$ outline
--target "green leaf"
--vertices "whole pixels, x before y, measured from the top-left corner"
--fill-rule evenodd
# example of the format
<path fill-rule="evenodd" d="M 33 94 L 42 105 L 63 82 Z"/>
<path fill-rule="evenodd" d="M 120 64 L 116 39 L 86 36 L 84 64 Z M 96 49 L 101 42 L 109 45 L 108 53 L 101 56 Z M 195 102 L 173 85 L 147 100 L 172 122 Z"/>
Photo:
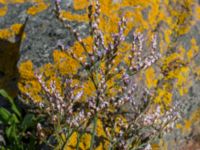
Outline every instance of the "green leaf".
<path fill-rule="evenodd" d="M 8 139 L 10 140 L 8 141 L 14 140 L 18 139 L 17 138 L 17 134 L 16 125 L 14 124 L 12 125 L 5 129 L 7 130 L 5 132 Z M 13 141 L 13 142 L 14 142 L 15 141 Z"/>
<path fill-rule="evenodd" d="M 22 130 L 24 131 L 30 127 L 33 126 L 35 118 L 36 117 L 32 114 L 27 114 L 24 118 L 21 125 Z"/>
<path fill-rule="evenodd" d="M 5 98 L 10 102 L 12 111 L 17 114 L 17 116 L 21 118 L 21 114 L 18 107 L 17 107 L 12 98 L 8 95 L 6 91 L 2 89 L 0 89 L 0 95 L 1 95 Z"/>
<path fill-rule="evenodd" d="M 19 120 L 15 114 L 12 114 L 9 120 L 9 124 L 18 124 L 19 122 Z"/>
<path fill-rule="evenodd" d="M 0 109 L 0 119 L 3 123 L 8 124 L 9 120 L 11 116 L 11 113 L 6 109 L 2 107 Z"/>
<path fill-rule="evenodd" d="M 0 95 L 1 95 L 6 98 L 10 101 L 11 104 L 13 100 L 12 99 L 7 93 L 5 90 L 1 89 L 0 90 Z"/>

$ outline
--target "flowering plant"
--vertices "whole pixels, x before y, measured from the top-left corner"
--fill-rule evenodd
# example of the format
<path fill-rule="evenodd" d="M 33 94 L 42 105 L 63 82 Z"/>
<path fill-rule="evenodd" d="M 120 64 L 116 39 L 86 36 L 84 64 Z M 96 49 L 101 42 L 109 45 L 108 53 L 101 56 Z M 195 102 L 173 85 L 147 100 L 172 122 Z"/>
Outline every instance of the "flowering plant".
<path fill-rule="evenodd" d="M 125 33 L 128 22 L 125 17 L 121 16 L 118 25 L 118 31 L 115 33 L 111 33 L 111 40 L 106 39 L 104 33 L 99 27 L 101 11 L 99 1 L 91 2 L 88 7 L 89 29 L 90 38 L 81 38 L 80 33 L 72 27 L 62 15 L 62 10 L 60 5 L 61 1 L 57 0 L 55 3 L 55 12 L 57 17 L 63 25 L 73 34 L 76 41 L 74 45 L 78 45 L 73 49 L 61 45 L 61 50 L 54 51 L 54 57 L 55 67 L 49 66 L 52 70 L 47 73 L 47 70 L 39 70 L 35 72 L 34 77 L 38 84 L 40 90 L 38 93 L 41 99 L 38 103 L 30 93 L 25 93 L 24 96 L 34 102 L 35 109 L 46 118 L 45 122 L 39 123 L 37 127 L 39 137 L 50 145 L 59 149 L 71 148 L 72 149 L 116 149 L 149 149 L 149 144 L 159 136 L 173 128 L 174 124 L 178 117 L 178 104 L 168 108 L 163 112 L 158 105 L 153 103 L 154 94 L 145 87 L 143 83 L 139 78 L 139 74 L 144 70 L 153 65 L 161 56 L 157 49 L 157 43 L 156 32 L 152 39 L 152 43 L 148 51 L 144 51 L 144 36 L 140 33 L 134 32 L 132 38 L 132 46 L 125 50 L 124 46 L 126 39 Z M 51 135 L 56 142 L 53 145 L 49 140 Z M 51 78 L 49 74 L 54 74 L 55 78 Z"/>

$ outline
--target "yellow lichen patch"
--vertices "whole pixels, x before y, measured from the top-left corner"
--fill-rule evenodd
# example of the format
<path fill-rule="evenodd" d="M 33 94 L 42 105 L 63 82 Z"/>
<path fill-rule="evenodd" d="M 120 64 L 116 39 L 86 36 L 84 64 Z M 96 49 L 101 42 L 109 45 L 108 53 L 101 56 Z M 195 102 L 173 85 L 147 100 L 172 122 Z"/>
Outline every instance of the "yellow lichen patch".
<path fill-rule="evenodd" d="M 160 148 L 159 144 L 151 144 L 151 146 L 152 150 L 160 150 Z"/>
<path fill-rule="evenodd" d="M 17 24 L 13 24 L 10 28 L 15 34 L 18 34 L 20 30 L 23 25 L 24 24 L 20 24 L 16 23 Z"/>
<path fill-rule="evenodd" d="M 167 57 L 166 57 L 165 61 L 165 65 L 168 66 L 170 66 L 171 63 L 176 61 L 177 60 L 181 59 L 180 58 L 180 57 L 179 53 L 174 53 L 172 54 Z"/>
<path fill-rule="evenodd" d="M 164 29 L 164 35 L 165 41 L 168 45 L 170 43 L 170 39 L 172 32 L 170 29 L 166 29 L 165 31 Z"/>
<path fill-rule="evenodd" d="M 50 86 L 51 88 L 51 84 L 54 82 L 56 89 L 57 92 L 62 95 L 63 94 L 62 91 L 64 89 L 60 88 L 62 87 L 61 81 L 59 77 L 57 77 L 58 67 L 52 64 L 48 63 L 49 64 L 46 64 L 39 69 L 40 70 L 39 73 L 43 75 L 43 78 L 41 78 L 45 81 L 45 85 L 50 89 L 50 92 L 52 92 Z"/>
<path fill-rule="evenodd" d="M 192 132 L 192 127 L 196 126 L 196 125 L 198 126 L 199 121 L 200 123 L 200 108 L 197 108 L 196 110 L 192 112 L 189 119 L 185 119 L 183 123 L 184 124 L 180 124 L 180 123 L 176 125 L 177 128 L 181 130 L 182 134 L 187 135 L 185 134 L 190 134 L 191 130 Z"/>
<path fill-rule="evenodd" d="M 97 123 L 96 134 L 100 137 L 101 136 L 106 137 L 106 134 L 104 130 L 102 121 L 99 119 L 98 118 Z"/>
<path fill-rule="evenodd" d="M 37 80 L 34 75 L 33 69 L 33 65 L 31 61 L 27 61 L 22 63 L 21 64 L 19 68 L 20 75 L 20 79 L 18 83 L 19 90 L 24 94 L 28 94 L 34 101 L 35 102 L 40 102 L 42 100 L 40 96 L 39 95 L 40 90 L 41 92 L 41 87 L 39 82 Z"/>
<path fill-rule="evenodd" d="M 10 4 L 23 3 L 27 1 L 25 0 L 8 0 L 8 3 Z"/>
<path fill-rule="evenodd" d="M 184 134 L 189 134 L 191 131 L 192 124 L 193 124 L 190 119 L 185 119 L 183 123 L 184 124 L 180 124 L 180 123 L 176 125 L 177 129 L 180 129 L 181 133 Z"/>
<path fill-rule="evenodd" d="M 61 16 L 66 19 L 70 21 L 74 21 L 83 22 L 88 21 L 88 16 L 85 14 L 81 15 L 77 14 L 70 13 L 72 12 L 61 11 Z"/>
<path fill-rule="evenodd" d="M 73 3 L 74 9 L 77 10 L 88 8 L 86 7 L 89 5 L 88 0 L 74 0 Z"/>
<path fill-rule="evenodd" d="M 87 58 L 88 53 L 92 53 L 92 49 L 93 39 L 90 37 L 86 37 L 88 38 L 83 39 L 83 41 L 85 44 L 85 48 L 79 43 L 81 42 L 76 41 L 78 42 L 75 42 L 71 49 L 72 49 L 73 54 L 75 54 L 80 61 L 81 59 L 81 62 L 85 62 Z"/>
<path fill-rule="evenodd" d="M 166 17 L 164 13 L 163 13 L 161 9 L 160 11 L 160 2 L 158 1 L 152 1 L 150 7 L 151 8 L 148 14 L 148 21 L 149 27 L 147 27 L 153 30 L 155 29 L 158 23 L 164 19 L 164 17 Z"/>
<path fill-rule="evenodd" d="M 76 148 L 78 133 L 76 132 L 74 132 L 70 137 L 63 149 L 66 150 L 74 150 Z"/>
<path fill-rule="evenodd" d="M 157 94 L 155 98 L 154 97 L 154 102 L 157 104 L 161 104 L 163 106 L 169 106 L 171 104 L 172 100 L 172 93 L 169 91 L 168 86 L 170 85 L 164 85 L 163 88 L 159 88 L 157 91 Z"/>
<path fill-rule="evenodd" d="M 196 39 L 192 38 L 191 41 L 191 46 L 189 50 L 187 51 L 185 50 L 183 46 L 180 45 L 177 50 L 177 52 L 172 53 L 163 59 L 162 70 L 164 77 L 163 79 L 167 81 L 172 80 L 174 81 L 174 84 L 172 85 L 171 86 L 178 90 L 180 95 L 183 96 L 183 95 L 188 93 L 189 86 L 190 88 L 192 84 L 192 80 L 190 80 L 191 72 L 191 68 L 195 68 L 193 67 L 195 66 L 192 58 L 197 55 L 198 51 L 198 47 L 196 41 Z M 190 66 L 188 65 L 189 63 L 190 65 Z"/>
<path fill-rule="evenodd" d="M 19 34 L 21 29 L 23 25 L 24 24 L 15 23 L 17 24 L 13 24 L 10 28 L 13 34 L 14 33 L 16 35 L 18 35 Z M 23 32 L 22 39 L 23 41 L 26 37 L 26 34 L 24 33 Z"/>
<path fill-rule="evenodd" d="M 1 5 L 2 4 L 6 4 L 6 0 L 0 0 Z"/>
<path fill-rule="evenodd" d="M 120 63 L 126 63 L 128 65 L 130 63 L 129 60 L 128 55 L 129 57 L 131 46 L 132 46 L 131 44 L 127 42 L 124 42 L 120 44 L 118 48 L 117 55 L 114 60 L 114 63 L 113 68 L 117 67 Z"/>
<path fill-rule="evenodd" d="M 72 150 L 76 149 L 77 145 L 79 149 L 86 150 L 90 148 L 91 136 L 92 138 L 91 134 L 87 133 L 85 133 L 82 135 L 81 135 L 76 132 L 74 132 L 68 140 L 65 146 L 64 145 L 64 150 Z M 106 149 L 108 148 L 108 144 L 105 140 L 102 144 L 102 142 L 100 142 L 96 149 L 99 149 L 100 147 Z M 102 130 L 104 129 L 99 126 L 101 126 L 97 121 L 97 131 L 99 127 L 99 130 Z M 78 135 L 80 139 L 79 144 L 78 146 L 77 143 Z M 97 132 L 97 136 L 103 138 L 101 137 L 105 137 L 107 136 L 98 135 L 98 134 Z M 99 131 L 101 132 L 103 131 Z"/>
<path fill-rule="evenodd" d="M 191 122 L 194 124 L 200 122 L 200 108 L 198 108 L 198 109 L 194 111 L 190 117 Z"/>
<path fill-rule="evenodd" d="M 50 63 L 45 64 L 43 67 L 40 68 L 40 72 L 47 78 L 55 76 L 56 72 L 56 69 L 54 65 Z"/>
<path fill-rule="evenodd" d="M 189 88 L 192 84 L 190 80 L 189 79 L 190 75 L 190 71 L 189 67 L 186 67 L 182 66 L 184 67 L 179 66 L 179 68 L 173 68 L 173 65 L 171 65 L 171 71 L 170 69 L 168 73 L 165 77 L 165 79 L 174 79 L 175 81 L 174 87 L 178 90 L 181 96 L 182 96 L 187 93 Z M 175 63 L 177 63 L 177 64 L 174 65 L 177 66 L 178 63 L 176 61 Z"/>
<path fill-rule="evenodd" d="M 60 78 L 56 77 L 56 75 L 53 75 L 55 76 L 51 76 L 48 80 L 45 81 L 46 87 L 48 87 L 51 93 L 52 91 L 53 93 L 51 86 L 52 83 L 54 83 L 56 92 L 60 94 L 60 95 L 64 94 L 62 93 L 62 89 L 63 91 L 61 82 Z"/>
<path fill-rule="evenodd" d="M 40 3 L 35 3 L 35 6 L 33 6 L 29 8 L 28 7 L 27 14 L 31 15 L 35 15 L 47 9 L 48 7 L 48 5 L 47 4 L 43 2 L 38 2 Z"/>
<path fill-rule="evenodd" d="M 107 18 L 109 19 L 104 20 L 103 21 L 99 23 L 99 27 L 103 32 L 104 30 L 105 37 L 105 41 L 107 45 L 107 42 L 111 40 L 111 33 L 115 33 L 119 30 L 117 30 L 118 28 L 117 24 L 119 21 L 119 17 L 118 17 L 115 15 L 113 15 L 112 18 Z M 103 19 L 103 15 L 102 18 Z"/>
<path fill-rule="evenodd" d="M 175 83 L 175 86 L 178 90 L 181 96 L 183 96 L 183 95 L 188 93 L 188 91 L 189 87 L 193 84 L 189 81 L 189 77 L 190 73 L 189 67 L 184 67 L 180 68 L 180 69 L 177 74 L 175 72 L 175 76 L 177 80 Z"/>
<path fill-rule="evenodd" d="M 153 6 L 155 5 L 153 4 L 152 4 L 148 1 L 143 2 L 139 1 L 140 2 L 133 1 L 135 2 L 129 1 L 122 1 L 121 3 L 117 2 L 113 2 L 112 0 L 102 1 L 104 0 L 100 1 L 101 6 L 101 10 L 102 14 L 100 17 L 100 29 L 102 29 L 106 35 L 106 33 L 108 33 L 116 32 L 117 30 L 117 24 L 119 20 L 119 15 L 124 14 L 125 18 L 126 17 L 129 22 L 128 26 L 129 26 L 127 31 L 126 29 L 126 35 L 127 35 L 134 25 L 137 24 L 137 27 L 141 29 L 147 29 L 148 23 L 145 21 L 144 20 L 141 11 L 149 5 L 151 4 Z M 68 20 L 73 21 L 88 21 L 87 14 L 77 15 L 78 14 L 73 14 L 70 12 L 64 12 L 63 10 L 62 14 L 64 14 L 62 16 Z M 88 2 L 82 3 L 78 0 L 77 0 L 75 1 L 74 2 L 74 6 L 75 10 L 85 9 L 88 4 Z M 122 11 L 123 8 L 128 7 L 133 7 L 131 6 L 135 7 L 131 13 L 128 13 L 130 12 L 125 10 L 125 9 Z M 111 37 L 107 34 L 105 37 L 105 39 L 110 39 Z"/>
<path fill-rule="evenodd" d="M 199 46 L 198 46 L 195 38 L 192 38 L 191 41 L 191 48 L 188 50 L 187 55 L 187 59 L 190 60 L 196 55 L 197 55 L 197 54 L 199 51 Z"/>
<path fill-rule="evenodd" d="M 87 80 L 89 81 L 84 82 L 83 87 L 84 93 L 83 98 L 84 100 L 88 97 L 93 96 L 96 94 L 95 90 L 96 92 L 94 84 L 91 80 Z"/>
<path fill-rule="evenodd" d="M 199 20 L 200 18 L 200 7 L 199 5 L 196 9 L 197 17 Z"/>
<path fill-rule="evenodd" d="M 78 62 L 71 57 L 66 54 L 65 52 L 60 52 L 62 51 L 55 50 L 53 54 L 53 58 L 54 60 L 55 66 L 58 70 L 59 72 L 62 76 L 72 74 L 76 74 L 78 70 L 79 66 Z"/>
<path fill-rule="evenodd" d="M 7 40 L 12 37 L 19 34 L 21 27 L 22 29 L 23 24 L 16 23 L 16 24 L 11 25 L 10 28 L 1 29 L 0 32 L 0 38 L 2 39 L 6 39 Z M 22 36 L 23 40 L 25 37 L 25 33 L 23 33 L 23 38 Z"/>
<path fill-rule="evenodd" d="M 185 120 L 184 123 L 184 131 L 186 132 L 190 132 L 191 131 L 191 127 L 192 123 L 190 120 Z"/>
<path fill-rule="evenodd" d="M 85 132 L 82 136 L 76 132 L 74 132 L 70 137 L 67 142 L 65 146 L 64 145 L 64 150 L 72 150 L 76 149 L 77 146 L 78 146 L 79 149 L 86 150 L 90 148 L 91 134 L 86 133 Z M 80 139 L 79 145 L 77 145 L 77 140 L 78 136 L 80 136 L 82 137 L 79 137 Z"/>
<path fill-rule="evenodd" d="M 151 88 L 155 88 L 157 85 L 157 81 L 154 68 L 152 67 L 148 68 L 145 72 L 146 81 L 145 79 L 146 84 L 149 89 Z"/>
<path fill-rule="evenodd" d="M 20 75 L 22 80 L 23 79 L 32 80 L 34 78 L 33 65 L 31 61 L 28 61 L 21 63 L 19 69 Z"/>
<path fill-rule="evenodd" d="M 0 17 L 2 17 L 6 15 L 8 9 L 7 6 L 2 6 L 4 7 L 0 7 Z"/>
<path fill-rule="evenodd" d="M 196 77 L 196 80 L 200 80 L 200 66 L 198 66 L 194 68 L 193 72 Z"/>
<path fill-rule="evenodd" d="M 83 150 L 86 150 L 90 148 L 91 135 L 87 133 L 86 133 L 82 135 L 80 141 L 79 148 Z"/>
<path fill-rule="evenodd" d="M 102 143 L 100 143 L 97 147 L 97 148 L 94 149 L 96 150 L 103 150 L 104 148 Z"/>
<path fill-rule="evenodd" d="M 0 30 L 0 38 L 3 39 L 10 39 L 8 38 L 12 37 L 13 34 L 11 33 L 9 29 L 4 29 Z"/>
<path fill-rule="evenodd" d="M 125 6 L 142 6 L 144 7 L 148 6 L 151 1 L 152 0 L 139 0 L 141 1 L 133 0 L 122 0 L 122 5 Z"/>
<path fill-rule="evenodd" d="M 109 143 L 107 139 L 107 136 L 104 130 L 103 126 L 103 122 L 99 119 L 97 121 L 96 133 L 97 137 L 99 137 L 103 139 L 99 144 L 100 145 L 97 145 L 96 149 L 99 149 L 100 147 L 104 149 L 108 149 Z"/>
<path fill-rule="evenodd" d="M 126 118 L 125 118 L 121 115 L 120 115 L 116 117 L 115 120 L 115 124 L 114 131 L 119 134 L 121 130 L 121 126 L 119 125 L 123 124 L 124 126 L 128 125 Z"/>

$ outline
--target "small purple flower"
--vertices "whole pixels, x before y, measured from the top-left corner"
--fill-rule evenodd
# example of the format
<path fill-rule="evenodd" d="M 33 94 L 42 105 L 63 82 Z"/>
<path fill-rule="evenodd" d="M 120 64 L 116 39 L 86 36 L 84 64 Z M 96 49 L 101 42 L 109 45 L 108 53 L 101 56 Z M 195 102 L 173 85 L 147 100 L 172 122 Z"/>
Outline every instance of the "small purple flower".
<path fill-rule="evenodd" d="M 61 3 L 61 0 L 56 0 L 57 3 Z"/>

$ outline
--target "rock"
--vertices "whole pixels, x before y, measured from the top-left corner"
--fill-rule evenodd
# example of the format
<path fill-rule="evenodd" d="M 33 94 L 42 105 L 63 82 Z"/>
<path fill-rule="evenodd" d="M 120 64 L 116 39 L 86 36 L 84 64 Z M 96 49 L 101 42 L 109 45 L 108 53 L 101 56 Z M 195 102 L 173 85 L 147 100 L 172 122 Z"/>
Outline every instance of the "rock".
<path fill-rule="evenodd" d="M 30 16 L 24 30 L 26 34 L 26 37 L 18 48 L 18 51 L 20 55 L 19 59 L 16 53 L 16 61 L 18 61 L 18 66 L 22 62 L 26 60 L 32 60 L 34 65 L 37 67 L 41 66 L 46 63 L 52 62 L 52 52 L 59 47 L 60 44 L 71 46 L 74 42 L 74 38 L 68 30 L 64 28 L 60 21 L 58 21 L 53 11 L 54 9 L 53 0 L 51 0 L 48 8 L 34 16 Z M 4 17 L 0 17 L 0 29 L 7 28 L 11 25 L 17 23 L 21 23 L 23 24 L 28 15 L 26 10 L 32 6 L 31 2 L 26 2 L 22 4 L 9 4 L 7 13 Z M 198 81 L 191 87 L 188 95 L 183 98 L 184 101 L 187 101 L 184 110 L 184 114 L 186 118 L 189 118 L 190 114 L 198 108 L 200 108 L 200 82 Z M 182 36 L 179 41 L 187 51 L 190 47 L 189 41 L 193 36 L 197 41 L 198 45 L 200 45 L 200 20 L 196 25 L 192 27 L 191 31 L 187 34 Z M 17 85 L 17 81 L 18 73 L 16 70 L 17 64 L 13 64 L 12 68 L 16 68 L 12 70 L 13 74 L 9 76 L 0 69 L 0 80 L 4 78 L 5 76 L 10 77 L 4 82 L 11 90 L 16 89 Z M 81 31 L 81 36 L 85 38 L 88 34 L 88 27 L 86 24 L 82 23 L 73 22 L 73 27 Z M 67 6 L 71 10 L 72 10 L 73 0 L 63 0 L 62 3 L 63 7 Z M 175 134 L 168 136 L 171 138 L 175 138 L 179 139 L 183 138 L 178 131 L 173 133 Z M 7 107 L 9 106 L 4 100 L 0 98 L 0 106 Z M 196 59 L 196 63 L 200 65 L 200 55 Z M 147 13 L 143 12 L 144 18 L 148 18 Z M 1 141 L 5 142 L 0 133 L 0 143 Z M 114 0 L 115 4 L 122 0 Z M 9 63 L 11 59 L 5 61 Z M 0 85 L 1 89 L 5 87 Z M 77 12 L 80 14 L 82 11 Z M 1 40 L 0 45 L 2 45 Z M 10 43 L 10 45 L 14 43 Z M 176 98 L 178 99 L 178 95 Z"/>

